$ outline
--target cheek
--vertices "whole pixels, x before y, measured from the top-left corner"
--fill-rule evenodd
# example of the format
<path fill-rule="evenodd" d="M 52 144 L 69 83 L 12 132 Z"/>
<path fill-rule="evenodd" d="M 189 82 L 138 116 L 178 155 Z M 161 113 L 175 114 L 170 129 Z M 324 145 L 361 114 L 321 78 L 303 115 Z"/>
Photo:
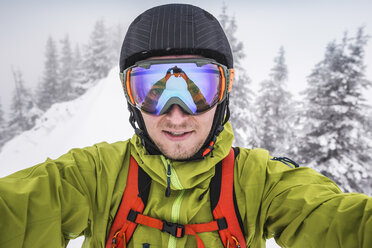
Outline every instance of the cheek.
<path fill-rule="evenodd" d="M 160 117 L 150 116 L 146 114 L 142 113 L 143 118 L 147 131 L 150 135 L 150 136 L 156 133 L 156 131 Z"/>
<path fill-rule="evenodd" d="M 215 110 L 216 109 L 211 109 L 211 110 L 205 113 L 201 116 L 200 117 L 198 121 L 199 125 L 199 132 L 200 138 L 206 139 L 205 138 L 207 137 L 211 130 L 214 118 Z"/>
<path fill-rule="evenodd" d="M 208 129 L 210 129 L 213 123 L 215 113 L 216 109 L 215 107 L 214 109 L 212 109 L 206 113 L 205 112 L 205 117 L 204 115 L 202 121 L 203 123 L 203 127 L 204 127 Z"/>

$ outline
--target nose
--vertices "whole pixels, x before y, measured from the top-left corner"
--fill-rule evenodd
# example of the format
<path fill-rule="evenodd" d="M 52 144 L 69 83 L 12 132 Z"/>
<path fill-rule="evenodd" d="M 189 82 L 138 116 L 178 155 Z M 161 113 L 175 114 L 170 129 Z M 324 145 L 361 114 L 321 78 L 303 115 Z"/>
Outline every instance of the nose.
<path fill-rule="evenodd" d="M 184 122 L 189 116 L 190 115 L 186 113 L 182 111 L 182 110 L 178 105 L 174 104 L 171 108 L 169 112 L 166 114 L 166 118 L 170 120 L 173 124 L 179 124 L 184 123 Z"/>

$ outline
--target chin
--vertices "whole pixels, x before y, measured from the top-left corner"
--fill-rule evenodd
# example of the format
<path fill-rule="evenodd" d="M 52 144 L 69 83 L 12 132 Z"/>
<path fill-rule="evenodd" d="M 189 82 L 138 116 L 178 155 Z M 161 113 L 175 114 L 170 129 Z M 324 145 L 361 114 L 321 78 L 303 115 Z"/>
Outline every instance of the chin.
<path fill-rule="evenodd" d="M 174 150 L 173 148 L 170 152 L 170 150 L 166 150 L 160 149 L 163 154 L 167 157 L 174 160 L 184 160 L 192 157 L 200 148 L 197 146 L 199 148 L 195 149 L 188 149 L 186 148 L 194 147 L 196 146 L 191 146 L 181 145 L 183 146 L 177 145 L 173 145 Z"/>
<path fill-rule="evenodd" d="M 196 153 L 194 152 L 189 152 L 182 150 L 181 151 L 171 152 L 169 152 L 165 153 L 166 156 L 171 159 L 176 160 L 182 160 L 187 159 L 191 157 Z"/>

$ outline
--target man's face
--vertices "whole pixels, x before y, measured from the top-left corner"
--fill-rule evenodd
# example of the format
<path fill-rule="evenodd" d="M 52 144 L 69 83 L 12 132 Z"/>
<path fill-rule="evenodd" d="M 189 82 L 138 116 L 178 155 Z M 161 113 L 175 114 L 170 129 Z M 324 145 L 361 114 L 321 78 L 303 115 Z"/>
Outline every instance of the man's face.
<path fill-rule="evenodd" d="M 217 105 L 202 114 L 194 115 L 185 114 L 178 105 L 173 105 L 170 110 L 165 114 L 158 116 L 153 115 L 142 112 L 142 114 L 147 130 L 150 137 L 162 153 L 169 158 L 178 160 L 190 158 L 202 147 L 211 129 Z M 187 55 L 181 56 L 168 56 L 152 58 L 153 59 L 187 58 L 192 57 L 198 57 Z"/>

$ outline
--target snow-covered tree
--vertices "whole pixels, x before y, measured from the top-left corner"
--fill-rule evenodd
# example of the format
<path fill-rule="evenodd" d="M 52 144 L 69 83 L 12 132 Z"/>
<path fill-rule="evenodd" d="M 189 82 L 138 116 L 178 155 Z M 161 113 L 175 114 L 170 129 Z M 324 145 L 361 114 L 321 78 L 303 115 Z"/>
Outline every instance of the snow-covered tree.
<path fill-rule="evenodd" d="M 245 69 L 242 64 L 245 55 L 243 43 L 236 38 L 237 26 L 234 16 L 233 18 L 226 14 L 227 9 L 226 5 L 223 5 L 222 12 L 219 16 L 219 21 L 225 32 L 229 41 L 233 53 L 235 73 L 234 81 L 231 93 L 230 94 L 230 107 L 231 115 L 230 120 L 234 128 L 234 134 L 235 136 L 234 145 L 239 146 L 254 146 L 255 142 L 252 121 L 252 108 L 251 108 L 254 94 L 252 90 L 250 89 L 251 81 Z"/>
<path fill-rule="evenodd" d="M 5 122 L 4 113 L 1 101 L 1 97 L 0 99 L 0 128 L 3 127 L 3 126 Z"/>
<path fill-rule="evenodd" d="M 44 68 L 44 71 L 42 79 L 38 86 L 38 91 L 37 95 L 38 101 L 38 106 L 44 111 L 48 109 L 51 105 L 59 100 L 59 94 L 60 94 L 59 90 L 60 86 L 59 79 L 59 64 L 55 42 L 51 36 L 47 39 L 46 47 Z"/>
<path fill-rule="evenodd" d="M 109 27 L 108 38 L 108 55 L 110 62 L 111 67 L 118 65 L 119 61 L 119 57 L 122 44 L 125 34 L 125 30 L 126 30 L 123 25 L 119 24 L 110 28 Z"/>
<path fill-rule="evenodd" d="M 60 85 L 59 90 L 59 97 L 58 101 L 62 101 L 61 102 L 70 100 L 73 98 L 72 93 L 73 91 L 72 86 L 74 82 L 74 77 L 73 73 L 74 69 L 73 52 L 72 54 L 71 44 L 68 35 L 65 36 L 65 37 L 61 42 L 62 45 L 60 59 L 59 84 Z"/>
<path fill-rule="evenodd" d="M 89 85 L 89 78 L 84 66 L 83 61 L 80 50 L 79 45 L 76 45 L 73 58 L 73 69 L 72 73 L 73 77 L 72 90 L 71 96 L 72 94 L 72 98 L 75 98 L 85 93 L 86 91 L 90 86 Z"/>
<path fill-rule="evenodd" d="M 5 132 L 5 127 L 6 123 L 4 115 L 3 106 L 2 108 L 1 98 L 0 101 L 0 144 Z M 0 146 L 1 148 L 1 143 Z"/>
<path fill-rule="evenodd" d="M 27 89 L 24 85 L 23 77 L 21 72 L 18 68 L 17 70 L 13 69 L 13 74 L 15 86 L 15 90 L 13 94 L 12 102 L 11 102 L 8 126 L 9 127 L 8 131 L 14 135 L 22 132 L 28 130 L 34 126 L 36 119 L 43 113 L 37 106 L 36 102 L 33 97 L 29 89 Z"/>
<path fill-rule="evenodd" d="M 287 87 L 286 82 L 288 78 L 288 71 L 285 59 L 285 52 L 283 46 L 279 50 L 278 56 L 274 60 L 274 65 L 270 73 L 270 79 L 266 80 L 261 83 L 255 103 L 255 115 L 256 123 L 255 123 L 258 146 L 267 149 L 273 154 L 278 156 L 287 155 L 290 148 L 290 143 L 293 138 L 292 130 L 291 123 L 292 125 L 293 109 L 292 96 Z"/>
<path fill-rule="evenodd" d="M 371 86 L 371 82 L 366 79 L 364 59 L 365 48 L 368 38 L 360 27 L 355 38 L 349 38 L 346 33 L 341 43 L 332 42 L 327 46 L 324 59 L 316 65 L 308 79 L 308 86 L 304 92 L 305 104 L 306 108 L 305 113 L 304 134 L 300 143 L 300 153 L 304 162 L 315 168 L 332 179 L 346 191 L 353 191 L 363 192 L 367 191 L 362 186 L 364 181 L 372 179 L 368 173 L 372 164 L 370 157 L 371 145 L 370 133 L 371 127 L 367 119 L 368 107 L 363 96 L 364 90 Z"/>
<path fill-rule="evenodd" d="M 89 80 L 94 81 L 106 77 L 110 69 L 111 69 L 111 65 L 109 57 L 109 47 L 107 35 L 107 30 L 103 20 L 96 21 L 96 23 L 93 31 L 90 36 L 90 40 L 88 44 L 85 48 L 84 63 L 84 67 L 87 74 L 89 78 Z"/>
<path fill-rule="evenodd" d="M 372 155 L 372 108 L 371 106 L 367 112 L 366 111 L 367 120 L 364 125 L 365 135 L 363 136 L 368 137 L 370 144 L 367 150 L 363 152 L 366 154 L 364 155 L 370 156 L 371 153 Z M 364 192 L 365 193 L 371 196 L 372 196 L 372 161 L 368 158 L 367 161 L 364 166 L 367 170 L 368 176 L 361 180 L 361 187 L 365 189 Z"/>
<path fill-rule="evenodd" d="M 1 100 L 0 102 L 0 150 L 3 145 L 8 139 L 8 135 L 9 135 L 7 131 L 7 124 L 4 115 L 3 106 L 2 108 Z"/>

